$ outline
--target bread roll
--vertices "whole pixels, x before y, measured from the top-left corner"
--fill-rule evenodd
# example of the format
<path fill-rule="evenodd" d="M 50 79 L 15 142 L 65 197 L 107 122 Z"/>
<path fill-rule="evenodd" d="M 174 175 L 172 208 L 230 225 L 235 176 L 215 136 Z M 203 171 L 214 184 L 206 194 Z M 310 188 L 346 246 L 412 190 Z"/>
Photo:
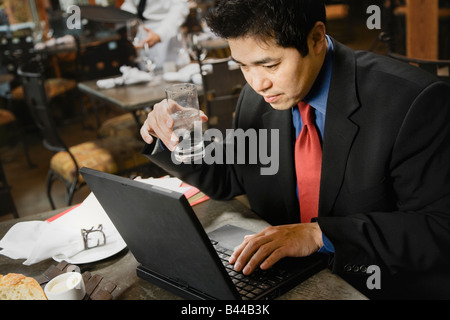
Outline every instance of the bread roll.
<path fill-rule="evenodd" d="M 47 299 L 41 287 L 35 279 L 30 277 L 27 277 L 21 274 L 10 273 L 5 276 L 0 275 L 0 300 L 47 300 Z"/>

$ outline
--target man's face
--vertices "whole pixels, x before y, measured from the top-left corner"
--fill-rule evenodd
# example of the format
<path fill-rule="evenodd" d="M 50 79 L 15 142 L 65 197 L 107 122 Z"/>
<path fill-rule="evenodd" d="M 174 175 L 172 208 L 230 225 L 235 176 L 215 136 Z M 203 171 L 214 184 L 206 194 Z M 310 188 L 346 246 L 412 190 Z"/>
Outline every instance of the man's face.
<path fill-rule="evenodd" d="M 232 57 L 240 66 L 244 76 L 249 85 L 269 103 L 274 109 L 283 110 L 289 109 L 305 97 L 310 90 L 320 70 L 323 63 L 326 50 L 326 39 L 319 42 L 314 40 L 311 34 L 308 38 L 309 54 L 303 58 L 296 48 L 284 48 L 276 44 L 274 40 L 267 42 L 263 42 L 251 37 L 228 39 Z"/>

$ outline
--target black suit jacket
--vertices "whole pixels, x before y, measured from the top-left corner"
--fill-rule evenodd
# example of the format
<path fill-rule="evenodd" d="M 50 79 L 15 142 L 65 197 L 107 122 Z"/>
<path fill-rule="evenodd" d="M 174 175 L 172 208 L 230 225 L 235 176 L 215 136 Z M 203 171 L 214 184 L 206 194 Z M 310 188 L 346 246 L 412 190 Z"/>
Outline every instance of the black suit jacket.
<path fill-rule="evenodd" d="M 323 157 L 318 222 L 322 230 L 334 245 L 335 251 L 330 260 L 332 271 L 340 275 L 370 297 L 393 298 L 450 298 L 450 89 L 447 85 L 415 67 L 367 52 L 356 52 L 333 40 L 335 48 L 332 76 L 329 93 L 323 142 Z M 149 158 L 169 172 L 198 187 L 214 199 L 228 199 L 240 194 L 247 194 L 252 210 L 272 224 L 299 223 L 299 208 L 297 200 L 293 150 L 295 141 L 291 110 L 276 111 L 247 85 L 242 91 L 235 113 L 234 128 L 251 129 L 279 129 L 279 145 L 280 165 L 276 175 L 260 175 L 262 164 L 220 165 L 173 165 L 168 152 L 156 153 Z M 376 264 L 381 270 L 380 289 L 368 290 L 366 268 Z"/>

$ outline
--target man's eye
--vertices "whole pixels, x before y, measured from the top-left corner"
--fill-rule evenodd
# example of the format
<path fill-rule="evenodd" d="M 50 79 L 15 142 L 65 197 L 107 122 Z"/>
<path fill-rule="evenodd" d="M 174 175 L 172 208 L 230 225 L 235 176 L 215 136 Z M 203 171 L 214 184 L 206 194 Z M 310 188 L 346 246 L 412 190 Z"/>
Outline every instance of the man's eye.
<path fill-rule="evenodd" d="M 275 69 L 278 65 L 279 64 L 276 64 L 272 65 L 266 65 L 263 67 L 270 70 L 271 69 Z"/>

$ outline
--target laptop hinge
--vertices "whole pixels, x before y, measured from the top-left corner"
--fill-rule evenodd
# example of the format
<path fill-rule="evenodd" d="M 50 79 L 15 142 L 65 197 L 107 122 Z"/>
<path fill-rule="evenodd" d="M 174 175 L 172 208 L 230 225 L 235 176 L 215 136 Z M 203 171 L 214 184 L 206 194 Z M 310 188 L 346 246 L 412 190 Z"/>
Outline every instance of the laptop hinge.
<path fill-rule="evenodd" d="M 186 282 L 180 279 L 175 279 L 165 276 L 139 265 L 136 269 L 137 275 L 141 278 L 150 282 L 186 299 L 214 300 L 218 299 L 207 294 L 192 287 Z"/>

